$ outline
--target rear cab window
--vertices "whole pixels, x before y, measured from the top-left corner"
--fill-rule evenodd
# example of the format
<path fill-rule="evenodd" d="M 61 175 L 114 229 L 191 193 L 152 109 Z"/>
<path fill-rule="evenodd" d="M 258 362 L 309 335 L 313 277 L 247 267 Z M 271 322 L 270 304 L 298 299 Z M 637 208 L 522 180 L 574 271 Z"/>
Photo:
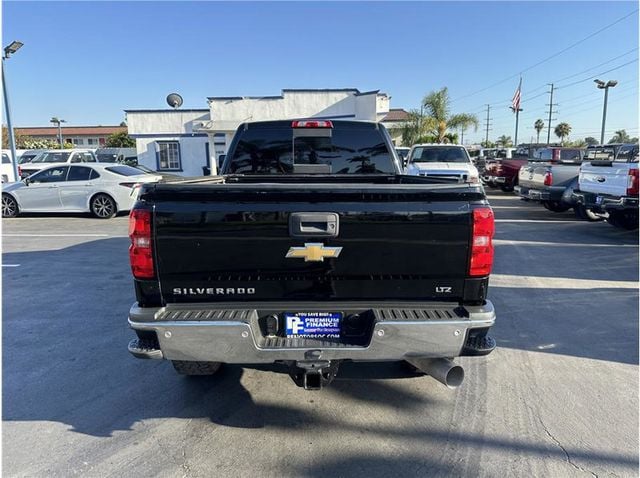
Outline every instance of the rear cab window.
<path fill-rule="evenodd" d="M 293 121 L 255 123 L 241 126 L 236 134 L 223 168 L 223 174 L 395 174 L 399 171 L 397 160 L 382 126 L 370 123 L 314 121 L 310 123 L 330 124 L 330 127 L 293 127 Z"/>
<path fill-rule="evenodd" d="M 638 163 L 639 149 L 639 145 L 628 145 L 620 147 L 614 161 L 616 162 L 633 163 Z"/>

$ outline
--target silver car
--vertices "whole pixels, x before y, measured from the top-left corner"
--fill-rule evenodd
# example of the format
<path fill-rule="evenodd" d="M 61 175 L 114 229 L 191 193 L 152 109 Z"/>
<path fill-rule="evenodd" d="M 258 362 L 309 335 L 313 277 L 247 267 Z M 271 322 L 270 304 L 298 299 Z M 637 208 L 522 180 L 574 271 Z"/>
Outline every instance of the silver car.
<path fill-rule="evenodd" d="M 155 182 L 161 179 L 160 175 L 147 174 L 138 169 L 126 165 L 93 163 L 78 165 L 59 165 L 46 168 L 18 182 L 4 185 L 2 189 L 2 217 L 14 217 L 20 213 L 27 212 L 90 212 L 96 217 L 106 219 L 113 217 L 117 212 L 130 210 L 137 197 L 139 183 Z"/>

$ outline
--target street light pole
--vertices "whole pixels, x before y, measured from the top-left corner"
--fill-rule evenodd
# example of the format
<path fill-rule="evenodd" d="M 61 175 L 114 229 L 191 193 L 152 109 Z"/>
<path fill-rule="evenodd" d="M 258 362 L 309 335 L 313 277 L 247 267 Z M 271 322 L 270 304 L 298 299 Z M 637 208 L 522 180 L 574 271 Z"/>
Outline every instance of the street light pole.
<path fill-rule="evenodd" d="M 597 79 L 593 81 L 596 83 L 598 89 L 605 89 L 604 97 L 603 114 L 602 120 L 601 135 L 601 139 L 600 144 L 604 144 L 606 117 L 608 97 L 608 89 L 614 87 L 618 84 L 617 80 L 610 80 L 605 83 L 604 81 Z"/>
<path fill-rule="evenodd" d="M 18 158 L 17 158 L 14 132 L 11 120 L 10 108 L 7 89 L 7 85 L 5 75 L 5 60 L 20 49 L 24 44 L 18 41 L 14 41 L 4 48 L 4 53 L 2 57 L 2 78 L 3 92 L 8 131 L 9 140 L 12 157 L 12 165 L 15 181 L 19 181 L 18 166 Z"/>
<path fill-rule="evenodd" d="M 63 140 L 61 127 L 61 123 L 67 122 L 63 119 L 60 119 L 56 117 L 52 117 L 50 121 L 51 123 L 56 124 L 57 124 L 58 128 L 58 139 L 60 146 L 61 150 L 63 147 Z"/>

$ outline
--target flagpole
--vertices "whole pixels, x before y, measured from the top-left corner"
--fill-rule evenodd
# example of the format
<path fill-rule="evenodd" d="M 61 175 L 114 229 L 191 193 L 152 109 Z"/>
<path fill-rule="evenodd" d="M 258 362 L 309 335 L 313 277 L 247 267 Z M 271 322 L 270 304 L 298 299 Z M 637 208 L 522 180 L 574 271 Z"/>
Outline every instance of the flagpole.
<path fill-rule="evenodd" d="M 521 100 L 521 95 L 522 77 L 520 77 L 519 85 L 513 97 L 511 109 L 516 115 L 515 131 L 514 140 L 514 147 L 515 145 L 517 148 L 518 140 L 519 112 L 524 110 L 520 108 Z"/>
<path fill-rule="evenodd" d="M 514 146 L 517 147 L 518 141 L 518 132 L 519 116 L 519 112 L 524 110 L 522 108 L 518 108 L 515 112 L 516 114 L 515 133 Z"/>

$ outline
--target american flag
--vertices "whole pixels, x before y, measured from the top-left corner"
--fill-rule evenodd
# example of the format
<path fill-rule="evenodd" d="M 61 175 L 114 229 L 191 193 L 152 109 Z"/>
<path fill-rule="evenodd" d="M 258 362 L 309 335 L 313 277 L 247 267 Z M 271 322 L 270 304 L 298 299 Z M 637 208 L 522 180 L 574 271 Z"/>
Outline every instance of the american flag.
<path fill-rule="evenodd" d="M 517 112 L 520 108 L 521 96 L 521 92 L 522 78 L 520 78 L 520 81 L 512 99 L 512 105 L 511 109 L 515 112 Z"/>

